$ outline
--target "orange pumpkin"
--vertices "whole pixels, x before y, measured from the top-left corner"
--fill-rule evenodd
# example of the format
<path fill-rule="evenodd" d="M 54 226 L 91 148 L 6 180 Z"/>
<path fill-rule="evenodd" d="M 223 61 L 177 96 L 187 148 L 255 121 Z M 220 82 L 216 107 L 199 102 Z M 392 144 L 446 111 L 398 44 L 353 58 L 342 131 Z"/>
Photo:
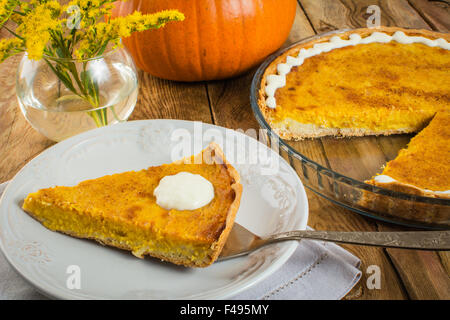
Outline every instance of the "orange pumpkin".
<path fill-rule="evenodd" d="M 176 22 L 168 23 L 164 28 L 137 33 L 123 40 L 125 45 L 132 55 L 138 67 L 155 76 L 166 79 L 181 81 L 194 81 L 222 79 L 238 75 L 261 63 L 267 56 L 278 49 L 287 38 L 294 20 L 297 0 L 152 0 L 129 0 L 125 2 L 118 2 L 112 16 L 122 16 L 127 15 L 137 10 L 143 13 L 151 13 L 166 9 L 176 9 L 185 14 L 186 18 L 183 22 Z"/>

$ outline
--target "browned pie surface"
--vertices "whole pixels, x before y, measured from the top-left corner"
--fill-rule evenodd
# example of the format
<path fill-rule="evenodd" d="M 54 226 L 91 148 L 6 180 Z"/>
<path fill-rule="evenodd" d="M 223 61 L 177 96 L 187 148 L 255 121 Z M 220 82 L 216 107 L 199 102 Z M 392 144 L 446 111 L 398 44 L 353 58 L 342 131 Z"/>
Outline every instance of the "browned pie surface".
<path fill-rule="evenodd" d="M 432 118 L 436 111 L 448 109 L 450 104 L 450 55 L 448 50 L 416 43 L 412 44 L 402 44 L 393 42 L 386 44 L 374 43 L 356 45 L 335 50 L 305 59 L 303 65 L 294 68 L 287 74 L 286 85 L 275 92 L 277 107 L 268 111 L 276 122 L 287 118 L 291 118 L 301 123 L 333 128 L 364 128 L 375 132 L 396 129 L 410 128 L 414 131 L 420 130 Z"/>
<path fill-rule="evenodd" d="M 428 126 L 413 138 L 406 149 L 401 150 L 398 156 L 392 161 L 388 162 L 382 174 L 394 178 L 395 180 L 427 190 L 438 191 L 443 191 L 450 190 L 450 112 L 439 112 L 433 119 Z"/>

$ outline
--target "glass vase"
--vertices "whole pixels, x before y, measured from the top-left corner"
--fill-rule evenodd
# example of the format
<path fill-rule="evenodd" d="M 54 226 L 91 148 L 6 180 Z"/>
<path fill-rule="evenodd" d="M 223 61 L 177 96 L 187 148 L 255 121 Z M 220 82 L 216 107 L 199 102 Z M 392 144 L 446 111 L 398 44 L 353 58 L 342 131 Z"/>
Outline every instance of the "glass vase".
<path fill-rule="evenodd" d="M 23 114 L 32 127 L 53 141 L 60 141 L 79 133 L 95 128 L 126 121 L 132 112 L 136 104 L 138 92 L 138 79 L 136 69 L 132 59 L 124 47 L 108 52 L 101 56 L 86 60 L 67 59 L 45 56 L 39 60 L 30 60 L 25 53 L 20 63 L 16 79 L 16 91 L 21 110 Z"/>

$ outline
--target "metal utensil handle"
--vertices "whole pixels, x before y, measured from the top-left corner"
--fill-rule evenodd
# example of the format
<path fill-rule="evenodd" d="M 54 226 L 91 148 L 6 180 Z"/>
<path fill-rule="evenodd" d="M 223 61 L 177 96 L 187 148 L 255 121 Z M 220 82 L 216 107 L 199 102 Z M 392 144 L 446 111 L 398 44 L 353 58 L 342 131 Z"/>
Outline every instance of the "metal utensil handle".
<path fill-rule="evenodd" d="M 425 231 L 403 232 L 348 232 L 326 231 L 292 231 L 278 234 L 262 239 L 267 244 L 275 242 L 290 240 L 310 239 L 360 245 L 380 246 L 382 247 L 427 250 L 450 250 L 450 231 Z"/>

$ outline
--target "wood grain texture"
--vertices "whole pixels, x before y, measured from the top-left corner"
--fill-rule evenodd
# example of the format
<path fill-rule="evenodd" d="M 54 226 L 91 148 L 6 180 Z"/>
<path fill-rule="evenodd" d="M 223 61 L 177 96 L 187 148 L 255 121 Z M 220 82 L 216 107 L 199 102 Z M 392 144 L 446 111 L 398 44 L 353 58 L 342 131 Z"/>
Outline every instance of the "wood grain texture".
<path fill-rule="evenodd" d="M 440 0 L 408 0 L 409 4 L 414 8 L 415 8 L 419 15 L 429 24 L 432 29 L 436 31 L 447 32 L 450 28 L 450 3 Z"/>
<path fill-rule="evenodd" d="M 430 28 L 427 24 L 414 9 L 410 6 L 406 0 L 360 0 L 356 1 L 350 0 L 337 0 L 333 1 L 325 0 L 300 0 L 301 4 L 314 27 L 317 33 L 321 33 L 333 30 L 340 29 L 363 27 L 367 27 L 367 19 L 370 15 L 366 12 L 369 5 L 378 5 L 381 10 L 381 25 L 386 26 L 411 27 L 420 28 Z"/>
<path fill-rule="evenodd" d="M 437 253 L 429 251 L 418 251 L 394 249 L 389 249 L 389 254 L 401 277 L 411 299 L 424 300 L 449 299 L 450 283 L 448 276 L 448 272 L 441 263 Z"/>
<path fill-rule="evenodd" d="M 205 85 L 200 83 L 184 83 L 165 80 L 154 77 L 142 71 L 139 71 L 139 78 L 140 88 L 137 105 L 129 120 L 152 119 L 177 119 L 201 121 L 208 123 L 212 123 L 211 113 L 207 95 Z"/>
<path fill-rule="evenodd" d="M 441 261 L 442 265 L 445 270 L 447 275 L 450 275 L 450 252 L 446 251 L 448 252 L 438 252 L 439 257 Z"/>

